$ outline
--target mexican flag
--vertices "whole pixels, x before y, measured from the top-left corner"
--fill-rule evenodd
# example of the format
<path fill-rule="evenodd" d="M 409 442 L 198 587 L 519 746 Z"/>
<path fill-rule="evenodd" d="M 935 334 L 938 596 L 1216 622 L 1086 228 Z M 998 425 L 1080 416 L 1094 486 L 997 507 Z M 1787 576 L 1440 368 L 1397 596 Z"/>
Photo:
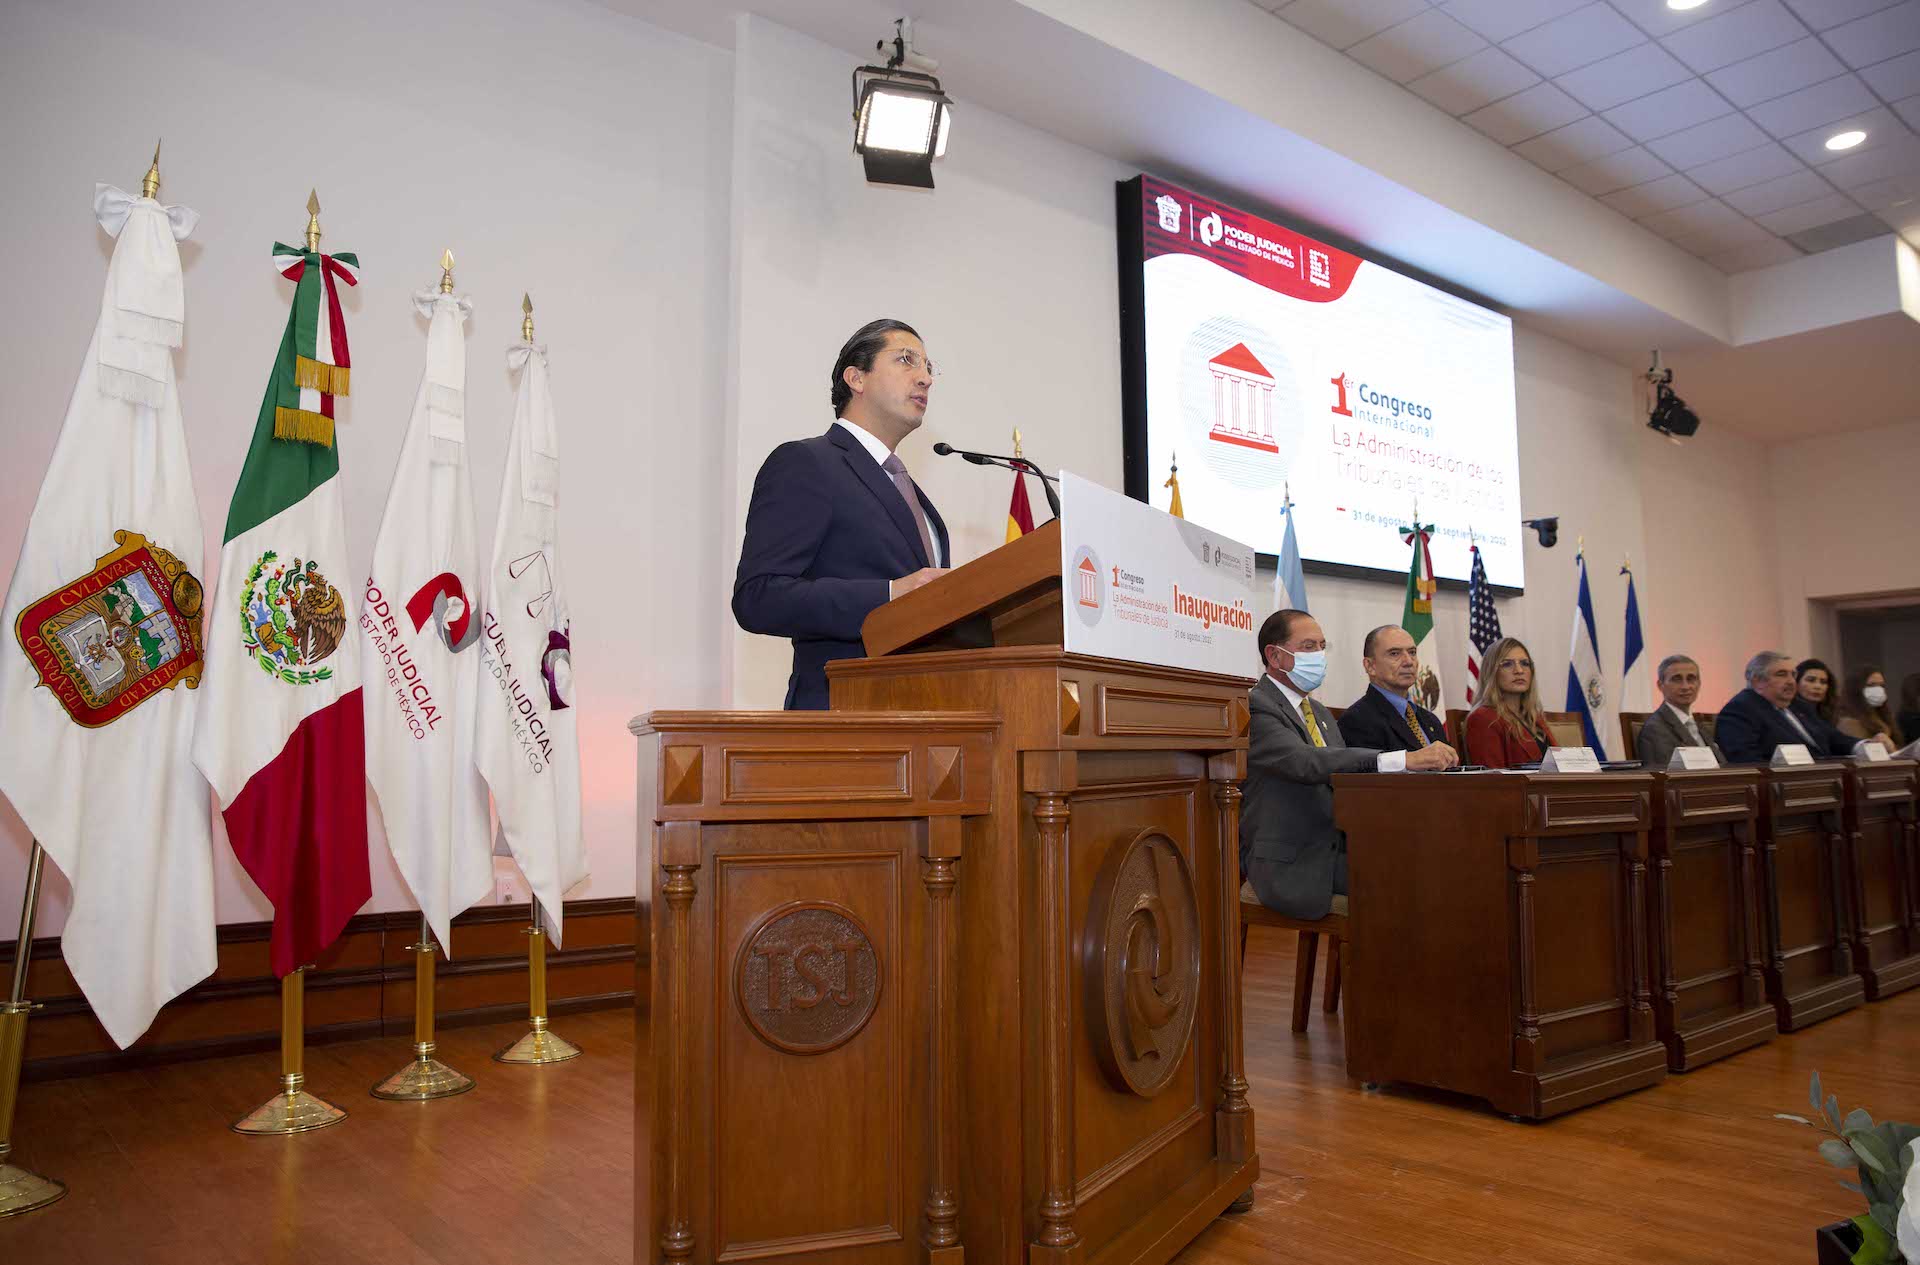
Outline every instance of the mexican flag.
<path fill-rule="evenodd" d="M 209 609 L 208 672 L 193 747 L 195 762 L 212 785 L 235 855 L 275 909 L 271 965 L 279 977 L 314 961 L 370 896 L 363 715 L 355 591 L 348 554 L 333 434 L 335 398 L 348 390 L 348 356 L 337 286 L 357 284 L 358 258 L 274 246 L 275 268 L 298 287 L 227 519 L 217 587 Z"/>
<path fill-rule="evenodd" d="M 478 656 L 480 570 L 466 442 L 464 329 L 471 302 L 447 292 L 416 294 L 414 306 L 429 319 L 426 363 L 374 549 L 358 630 L 370 676 L 365 707 L 368 769 L 394 859 L 441 946 L 450 951 L 450 919 L 488 895 L 494 885 L 487 789 L 474 762 L 474 705 L 479 683 L 471 661 Z"/>
<path fill-rule="evenodd" d="M 1411 557 L 1401 626 L 1414 638 L 1419 662 L 1419 675 L 1410 697 L 1431 711 L 1440 712 L 1444 706 L 1444 687 L 1439 668 L 1440 654 L 1435 630 L 1434 601 L 1437 589 L 1430 558 L 1430 539 L 1433 524 L 1420 525 L 1416 520 L 1412 526 L 1401 529 L 1402 538 L 1411 545 Z"/>
<path fill-rule="evenodd" d="M 126 1048 L 146 1030 L 160 1007 L 213 972 L 216 958 L 211 819 L 205 785 L 190 756 L 196 716 L 203 704 L 203 529 L 193 488 L 173 358 L 184 328 L 184 288 L 177 244 L 194 226 L 195 213 L 100 184 L 93 200 L 98 224 L 116 239 L 100 309 L 8 589 L 0 638 L 0 788 L 72 888 L 61 948 L 71 973 L 115 1044 Z"/>

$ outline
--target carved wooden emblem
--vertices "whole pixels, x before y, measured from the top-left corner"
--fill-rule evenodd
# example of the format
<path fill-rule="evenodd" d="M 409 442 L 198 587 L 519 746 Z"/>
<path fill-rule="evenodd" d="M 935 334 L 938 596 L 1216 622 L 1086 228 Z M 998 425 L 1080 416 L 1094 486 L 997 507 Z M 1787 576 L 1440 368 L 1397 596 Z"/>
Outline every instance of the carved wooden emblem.
<path fill-rule="evenodd" d="M 872 1017 L 880 992 L 880 964 L 868 933 L 851 910 L 831 902 L 794 902 L 776 908 L 760 919 L 743 943 L 735 961 L 735 999 L 748 1024 L 763 1041 L 789 1054 L 817 1054 L 837 1048 L 853 1038 Z"/>
<path fill-rule="evenodd" d="M 1187 859 L 1165 834 L 1144 830 L 1118 849 L 1096 881 L 1082 942 L 1084 972 L 1089 991 L 1088 1009 L 1096 1053 L 1104 1070 L 1119 1088 L 1150 1097 L 1168 1086 L 1192 1042 L 1201 985 L 1201 953 L 1197 899 Z"/>

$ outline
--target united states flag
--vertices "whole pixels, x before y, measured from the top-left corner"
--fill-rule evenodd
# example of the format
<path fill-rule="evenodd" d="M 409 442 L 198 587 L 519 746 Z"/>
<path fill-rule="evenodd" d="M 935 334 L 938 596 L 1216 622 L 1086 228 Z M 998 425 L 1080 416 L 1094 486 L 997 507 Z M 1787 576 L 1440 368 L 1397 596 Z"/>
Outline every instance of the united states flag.
<path fill-rule="evenodd" d="M 1470 633 L 1467 657 L 1467 700 L 1470 705 L 1475 699 L 1480 680 L 1480 659 L 1503 635 L 1488 583 L 1481 554 L 1476 544 L 1471 546 L 1472 560 L 1470 579 L 1469 610 Z"/>

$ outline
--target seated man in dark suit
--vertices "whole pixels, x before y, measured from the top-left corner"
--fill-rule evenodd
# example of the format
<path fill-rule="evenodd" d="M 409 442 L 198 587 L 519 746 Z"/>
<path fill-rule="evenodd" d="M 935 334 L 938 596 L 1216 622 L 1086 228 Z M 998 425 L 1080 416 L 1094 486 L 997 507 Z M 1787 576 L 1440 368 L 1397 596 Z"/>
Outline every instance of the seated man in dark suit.
<path fill-rule="evenodd" d="M 830 399 L 837 419 L 822 436 L 783 443 L 765 460 L 754 482 L 731 609 L 743 630 L 793 639 L 793 666 L 784 705 L 787 709 L 825 709 L 829 702 L 825 666 L 830 660 L 862 656 L 861 624 L 873 609 L 940 576 L 951 563 L 947 529 L 931 501 L 915 485 L 894 450 L 924 419 L 935 371 L 915 330 L 900 321 L 879 320 L 862 327 L 843 346 L 833 368 Z"/>
<path fill-rule="evenodd" d="M 1716 718 L 1716 739 L 1729 761 L 1737 763 L 1768 763 L 1779 745 L 1803 744 L 1816 759 L 1856 755 L 1873 739 L 1856 741 L 1814 716 L 1803 715 L 1790 707 L 1797 690 L 1792 661 L 1783 652 L 1763 651 L 1748 662 L 1746 676 L 1748 687 L 1728 702 Z"/>
<path fill-rule="evenodd" d="M 1244 880 L 1242 895 L 1290 917 L 1315 919 L 1346 911 L 1347 865 L 1345 840 L 1334 824 L 1331 778 L 1334 773 L 1444 769 L 1458 763 L 1451 747 L 1438 743 L 1412 751 L 1347 747 L 1329 709 L 1308 697 L 1326 676 L 1326 640 L 1319 624 L 1308 612 L 1286 609 L 1269 616 L 1257 634 L 1265 676 L 1251 689 L 1248 770 L 1240 819 L 1240 861 Z"/>
<path fill-rule="evenodd" d="M 1439 718 L 1410 699 L 1409 692 L 1417 682 L 1419 667 L 1417 647 L 1412 636 L 1398 625 L 1385 625 L 1370 631 L 1363 645 L 1363 666 L 1370 683 L 1366 693 L 1348 708 L 1337 723 L 1347 745 L 1389 751 L 1412 751 L 1436 744 L 1445 745 L 1445 730 Z"/>
<path fill-rule="evenodd" d="M 1726 763 L 1725 753 L 1694 717 L 1691 710 L 1700 690 L 1700 671 L 1696 662 L 1682 653 L 1664 658 L 1657 667 L 1657 683 L 1663 698 L 1662 706 L 1650 715 L 1641 727 L 1636 742 L 1636 756 L 1643 765 L 1651 769 L 1665 769 L 1670 763 L 1674 751 L 1680 747 L 1707 747 L 1713 751 L 1717 762 Z"/>

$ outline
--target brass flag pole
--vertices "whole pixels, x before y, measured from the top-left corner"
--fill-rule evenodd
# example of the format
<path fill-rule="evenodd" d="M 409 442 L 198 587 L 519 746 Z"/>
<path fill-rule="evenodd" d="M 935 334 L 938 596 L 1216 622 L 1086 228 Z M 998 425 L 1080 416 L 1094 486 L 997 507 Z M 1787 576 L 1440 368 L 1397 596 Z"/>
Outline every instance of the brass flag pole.
<path fill-rule="evenodd" d="M 531 900 L 532 924 L 529 930 L 530 1032 L 493 1056 L 496 1062 L 516 1064 L 546 1064 L 566 1061 L 579 1057 L 582 1051 L 576 1046 L 548 1030 L 546 972 L 546 939 L 542 912 L 538 899 Z"/>
<path fill-rule="evenodd" d="M 387 1100 L 424 1101 L 454 1096 L 472 1090 L 476 1085 L 472 1079 L 440 1062 L 435 1056 L 435 945 L 429 921 L 424 913 L 421 918 L 419 941 L 409 947 L 415 954 L 415 1021 L 414 1058 L 404 1067 L 373 1087 L 370 1092 L 374 1097 Z"/>
<path fill-rule="evenodd" d="M 25 997 L 36 907 L 45 854 L 36 839 L 31 846 L 24 897 L 8 1002 L 0 1010 L 0 1218 L 26 1213 L 53 1203 L 67 1195 L 66 1185 L 9 1162 L 12 1146 L 12 1126 L 18 1098 L 28 1015 L 34 1007 Z"/>

